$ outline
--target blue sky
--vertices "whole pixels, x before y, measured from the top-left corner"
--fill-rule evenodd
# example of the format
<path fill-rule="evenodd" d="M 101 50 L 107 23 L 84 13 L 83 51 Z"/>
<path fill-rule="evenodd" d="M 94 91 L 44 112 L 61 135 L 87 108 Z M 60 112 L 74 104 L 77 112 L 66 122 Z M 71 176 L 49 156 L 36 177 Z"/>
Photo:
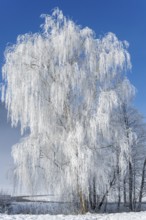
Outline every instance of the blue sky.
<path fill-rule="evenodd" d="M 137 94 L 135 100 L 135 105 L 146 117 L 146 43 L 146 0 L 0 0 L 0 69 L 5 60 L 3 55 L 6 45 L 15 43 L 18 35 L 30 32 L 36 32 L 40 30 L 40 26 L 43 21 L 40 17 L 41 14 L 50 14 L 53 8 L 58 7 L 62 10 L 64 14 L 83 27 L 87 26 L 94 30 L 97 36 L 97 37 L 102 36 L 108 32 L 114 32 L 120 40 L 126 40 L 130 43 L 129 50 L 133 67 L 131 73 L 128 74 L 131 81 L 137 89 Z M 3 106 L 0 104 L 0 138 L 1 142 L 0 147 L 0 187 L 9 184 L 5 177 L 8 169 L 11 165 L 12 161 L 10 157 L 11 145 L 15 143 L 19 140 L 20 134 L 18 129 L 10 129 L 10 123 L 6 124 L 6 112 Z"/>

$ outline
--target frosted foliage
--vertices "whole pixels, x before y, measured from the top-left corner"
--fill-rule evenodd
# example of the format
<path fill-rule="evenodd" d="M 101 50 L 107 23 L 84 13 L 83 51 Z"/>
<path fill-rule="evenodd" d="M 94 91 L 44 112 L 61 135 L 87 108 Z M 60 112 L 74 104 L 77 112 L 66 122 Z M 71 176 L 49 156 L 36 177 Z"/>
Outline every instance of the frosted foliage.
<path fill-rule="evenodd" d="M 42 26 L 42 32 L 34 34 L 27 34 L 19 36 L 15 45 L 8 47 L 5 53 L 5 63 L 2 70 L 4 83 L 2 89 L 2 99 L 5 103 L 8 110 L 8 116 L 11 120 L 13 126 L 17 126 L 20 122 L 22 135 L 26 129 L 30 129 L 30 134 L 13 147 L 12 154 L 14 159 L 16 180 L 19 190 L 36 193 L 37 192 L 47 192 L 56 194 L 62 197 L 69 193 L 71 199 L 80 192 L 88 196 L 89 184 L 96 178 L 97 192 L 104 192 L 110 180 L 111 174 L 116 163 L 115 155 L 111 148 L 105 149 L 117 137 L 111 122 L 113 111 L 121 106 L 123 102 L 123 96 L 128 103 L 134 93 L 134 89 L 129 82 L 124 74 L 126 70 L 131 68 L 129 53 L 127 51 L 127 43 L 119 41 L 113 33 L 109 33 L 102 38 L 96 39 L 95 35 L 91 29 L 78 26 L 72 21 L 63 16 L 62 12 L 56 9 L 51 16 L 47 15 L 41 16 L 46 20 Z M 124 149 L 123 153 L 128 152 Z"/>

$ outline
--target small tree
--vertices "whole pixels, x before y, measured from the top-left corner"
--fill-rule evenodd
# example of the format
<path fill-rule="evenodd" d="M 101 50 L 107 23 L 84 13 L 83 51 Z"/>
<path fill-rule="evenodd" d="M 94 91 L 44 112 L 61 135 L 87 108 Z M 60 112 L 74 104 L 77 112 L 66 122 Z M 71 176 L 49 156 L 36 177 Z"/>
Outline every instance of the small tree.
<path fill-rule="evenodd" d="M 118 197 L 123 197 L 124 205 L 128 205 L 130 210 L 136 210 L 138 201 L 142 194 L 139 192 L 144 191 L 145 168 L 145 162 L 146 140 L 146 125 L 142 116 L 136 109 L 132 107 L 125 103 L 123 103 L 122 107 L 118 113 L 117 111 L 118 119 L 117 121 L 116 121 L 125 132 L 122 133 L 125 135 L 124 141 L 125 140 L 129 150 L 129 154 L 125 155 L 125 158 L 123 158 L 127 164 L 127 169 L 125 173 L 121 179 L 121 172 L 118 165 L 117 168 L 120 172 L 117 173 L 119 177 L 120 181 L 118 181 L 119 185 L 117 187 L 118 192 L 120 196 Z"/>

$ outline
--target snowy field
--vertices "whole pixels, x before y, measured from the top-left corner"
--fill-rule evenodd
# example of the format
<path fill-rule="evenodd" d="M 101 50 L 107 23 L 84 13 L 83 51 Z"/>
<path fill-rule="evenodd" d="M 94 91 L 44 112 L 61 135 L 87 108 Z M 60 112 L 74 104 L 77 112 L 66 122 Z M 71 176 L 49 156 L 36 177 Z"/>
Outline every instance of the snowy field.
<path fill-rule="evenodd" d="M 1 214 L 0 216 L 0 220 L 146 220 L 146 212 L 140 212 L 138 213 L 125 213 L 107 214 L 95 214 L 77 215 L 66 215 L 68 216 L 62 215 L 26 215 L 9 215 Z"/>

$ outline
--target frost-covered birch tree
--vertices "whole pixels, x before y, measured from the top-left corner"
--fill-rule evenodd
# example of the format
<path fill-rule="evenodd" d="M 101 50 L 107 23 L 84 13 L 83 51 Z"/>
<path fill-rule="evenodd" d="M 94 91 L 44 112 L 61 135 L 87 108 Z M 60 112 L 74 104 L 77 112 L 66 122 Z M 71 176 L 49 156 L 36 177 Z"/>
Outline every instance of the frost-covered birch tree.
<path fill-rule="evenodd" d="M 14 159 L 15 169 L 15 174 L 18 192 L 43 193 L 52 193 L 56 194 L 62 198 L 66 196 L 70 199 L 80 199 L 80 201 L 85 207 L 85 201 L 87 201 L 95 195 L 105 194 L 116 171 L 116 166 L 117 160 L 115 152 L 112 147 L 118 147 L 119 157 L 119 165 L 123 173 L 126 168 L 126 164 L 123 158 L 125 154 L 129 155 L 129 149 L 124 139 L 123 130 L 113 125 L 112 119 L 117 116 L 112 113 L 122 106 L 123 99 L 129 102 L 134 93 L 134 89 L 126 77 L 126 71 L 131 68 L 130 58 L 127 48 L 129 43 L 119 41 L 113 33 L 109 33 L 98 39 L 93 31 L 87 27 L 83 28 L 77 25 L 71 20 L 66 18 L 59 9 L 55 9 L 51 15 L 42 15 L 45 20 L 39 33 L 18 36 L 16 44 L 6 49 L 5 56 L 5 63 L 2 70 L 3 76 L 2 98 L 8 110 L 8 116 L 11 120 L 12 126 L 21 125 L 21 134 L 29 130 L 28 136 L 24 138 L 12 148 L 12 155 Z M 114 144 L 118 141 L 118 145 Z"/>
<path fill-rule="evenodd" d="M 146 125 L 144 121 L 144 117 L 134 108 L 130 106 L 124 105 L 123 108 L 122 114 L 124 119 L 123 122 L 123 126 L 125 123 L 125 129 L 127 136 L 131 153 L 130 152 L 131 157 L 126 159 L 129 165 L 124 179 L 125 182 L 124 191 L 125 196 L 124 203 L 129 204 L 130 211 L 131 210 L 136 210 L 137 206 L 138 200 L 141 194 L 141 188 L 143 192 L 142 195 L 144 192 L 144 186 L 142 182 L 144 181 L 145 177 L 145 158 L 146 148 Z M 135 138 L 130 141 L 131 137 L 130 136 L 131 131 L 135 134 Z M 139 201 L 139 205 L 141 205 L 141 201 Z"/>

